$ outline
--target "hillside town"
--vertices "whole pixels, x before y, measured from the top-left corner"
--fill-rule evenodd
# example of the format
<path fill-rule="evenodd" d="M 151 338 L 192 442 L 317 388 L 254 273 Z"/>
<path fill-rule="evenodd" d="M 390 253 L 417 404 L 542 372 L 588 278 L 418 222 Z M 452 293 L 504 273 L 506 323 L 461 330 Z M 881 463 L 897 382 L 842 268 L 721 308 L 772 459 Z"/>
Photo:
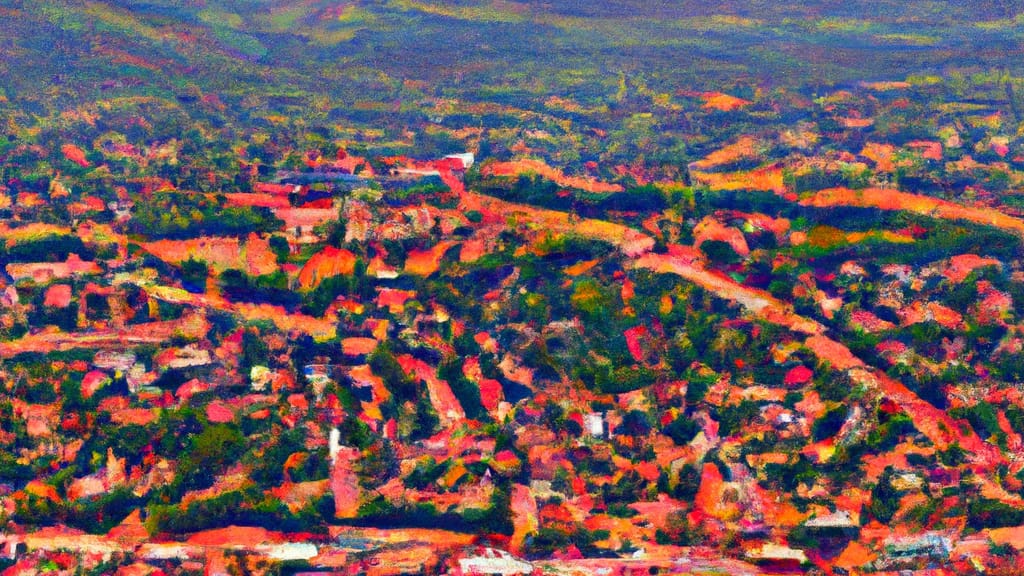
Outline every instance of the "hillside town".
<path fill-rule="evenodd" d="M 1024 543 L 1019 515 L 1021 399 L 997 380 L 1014 377 L 1021 346 L 1014 303 L 1023 293 L 1018 244 L 1024 222 L 981 202 L 943 212 L 938 199 L 882 189 L 897 148 L 873 143 L 833 160 L 797 143 L 783 164 L 738 171 L 732 168 L 759 145 L 746 135 L 688 166 L 695 188 L 664 182 L 631 191 L 588 176 L 568 176 L 538 160 L 502 163 L 462 153 L 431 160 L 307 154 L 306 174 L 221 195 L 183 190 L 168 180 L 144 179 L 115 186 L 116 201 L 87 195 L 61 175 L 39 194 L 16 182 L 5 187 L 12 218 L 5 224 L 4 357 L 4 546 L 12 574 L 129 563 L 118 573 L 260 570 L 279 565 L 385 574 L 424 571 L 510 574 L 568 570 L 655 571 L 882 571 L 940 563 L 969 570 L 1004 565 Z M 872 215 L 867 229 L 794 221 L 764 207 L 705 208 L 710 193 L 764 187 L 760 204 L 789 203 L 802 211 L 839 206 L 928 215 L 897 228 Z M 982 223 L 1010 237 L 916 264 L 965 221 Z M 547 207 L 523 203 L 517 196 L 545 183 L 600 200 Z M 868 174 L 867 187 L 802 191 L 804 179 L 859 172 Z M 951 142 L 906 144 L 902 162 L 932 162 Z M 883 264 L 866 254 L 896 245 L 908 260 Z M 633 213 L 612 212 L 604 197 L 633 194 Z M 64 161 L 93 166 L 75 143 L 59 148 Z M 71 226 L 46 221 L 48 210 L 77 211 Z M 218 217 L 239 226 L 233 235 L 216 235 Z"/>
<path fill-rule="evenodd" d="M 76 70 L 54 69 L 46 89 L 24 95 L 20 79 L 0 94 L 0 576 L 111 574 L 119 576 L 266 574 L 550 574 L 555 575 L 732 574 L 897 575 L 1019 574 L 1024 564 L 1024 138 L 1018 93 L 1024 83 L 1005 68 L 786 84 L 739 73 L 733 82 L 670 82 L 641 63 L 588 84 L 562 68 L 518 73 L 499 89 L 481 82 L 480 61 L 443 60 L 459 73 L 428 82 L 359 66 L 365 29 L 387 34 L 456 20 L 495 29 L 493 43 L 546 13 L 561 51 L 613 16 L 509 2 L 373 3 L 283 2 L 264 13 L 226 1 L 146 3 L 128 10 L 114 2 L 76 0 L 45 10 L 22 1 L 1 9 L 0 45 L 12 48 L 12 67 L 40 49 L 8 35 L 31 22 L 53 33 L 54 50 L 87 66 L 115 64 L 131 71 L 75 87 Z M 666 22 L 716 39 L 724 31 L 827 42 L 869 33 L 872 42 L 908 42 L 926 58 L 931 43 L 904 30 L 905 19 L 815 20 L 810 12 L 773 20 L 774 7 L 757 21 L 731 13 Z M 988 9 L 970 32 L 994 39 L 1019 28 L 1021 17 Z M 331 93 L 322 96 L 308 82 L 307 66 L 319 66 Z M 173 70 L 170 89 L 143 79 Z M 552 77 L 572 89 L 544 92 Z"/>

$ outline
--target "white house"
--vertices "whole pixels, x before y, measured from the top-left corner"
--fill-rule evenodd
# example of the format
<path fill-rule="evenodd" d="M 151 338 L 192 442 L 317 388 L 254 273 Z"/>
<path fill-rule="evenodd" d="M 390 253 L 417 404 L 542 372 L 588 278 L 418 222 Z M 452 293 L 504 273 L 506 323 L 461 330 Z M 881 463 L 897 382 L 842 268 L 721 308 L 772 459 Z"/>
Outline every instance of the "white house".
<path fill-rule="evenodd" d="M 585 432 L 591 436 L 600 437 L 604 436 L 605 432 L 603 414 L 598 412 L 584 414 L 583 419 Z"/>
<path fill-rule="evenodd" d="M 459 560 L 459 565 L 463 574 L 492 574 L 505 575 L 530 574 L 533 570 L 532 564 L 514 556 L 507 551 L 486 547 L 480 554 Z"/>

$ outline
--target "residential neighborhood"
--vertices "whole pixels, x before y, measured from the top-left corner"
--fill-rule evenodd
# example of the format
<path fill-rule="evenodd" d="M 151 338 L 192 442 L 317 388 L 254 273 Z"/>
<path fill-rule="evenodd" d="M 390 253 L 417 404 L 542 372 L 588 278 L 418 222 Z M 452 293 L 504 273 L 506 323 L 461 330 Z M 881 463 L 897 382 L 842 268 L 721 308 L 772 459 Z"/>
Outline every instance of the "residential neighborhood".
<path fill-rule="evenodd" d="M 972 11 L 943 0 L 925 11 L 886 0 L 873 10 L 862 5 L 612 2 L 603 7 L 530 2 L 106 1 L 17 2 L 0 8 L 0 133 L 0 575 L 455 574 L 649 575 L 654 574 L 1019 574 L 1024 568 L 1024 161 L 1023 76 L 999 48 L 1018 41 L 1022 16 L 991 1 Z M 44 35 L 56 57 L 42 59 Z"/>

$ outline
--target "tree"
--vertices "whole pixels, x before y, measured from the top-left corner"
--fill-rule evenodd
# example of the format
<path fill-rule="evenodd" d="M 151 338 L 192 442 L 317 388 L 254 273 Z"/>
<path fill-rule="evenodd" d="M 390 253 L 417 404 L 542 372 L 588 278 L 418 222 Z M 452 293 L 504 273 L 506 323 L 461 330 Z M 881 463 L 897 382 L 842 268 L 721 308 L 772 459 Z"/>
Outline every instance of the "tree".
<path fill-rule="evenodd" d="M 744 426 L 760 413 L 757 403 L 746 399 L 741 401 L 739 405 L 719 407 L 718 416 L 722 436 L 730 436 L 741 433 Z"/>
<path fill-rule="evenodd" d="M 420 396 L 415 405 L 415 417 L 413 431 L 410 436 L 410 440 L 415 440 L 427 438 L 433 435 L 440 423 L 438 416 L 428 396 L 424 394 Z"/>
<path fill-rule="evenodd" d="M 278 263 L 281 264 L 286 262 L 290 254 L 290 245 L 285 237 L 277 234 L 275 234 L 269 238 L 268 243 L 270 248 L 275 254 Z"/>
<path fill-rule="evenodd" d="M 649 417 L 645 412 L 638 410 L 630 410 L 623 418 L 620 430 L 627 435 L 636 436 L 645 436 L 651 431 L 652 425 Z"/>
<path fill-rule="evenodd" d="M 681 414 L 668 425 L 663 428 L 663 433 L 670 437 L 678 446 L 683 446 L 689 443 L 697 434 L 700 430 L 700 426 L 692 419 L 683 414 Z"/>
<path fill-rule="evenodd" d="M 725 266 L 735 264 L 742 261 L 742 259 L 737 252 L 733 249 L 731 245 L 723 241 L 717 240 L 704 241 L 700 246 L 701 249 L 712 263 Z"/>
<path fill-rule="evenodd" d="M 447 381 L 453 392 L 463 408 L 468 418 L 483 421 L 488 420 L 489 416 L 481 403 L 479 388 L 465 376 L 462 370 L 462 362 L 456 358 L 442 362 L 438 367 L 437 372 L 438 378 Z"/>
<path fill-rule="evenodd" d="M 368 362 L 374 374 L 382 379 L 390 392 L 395 395 L 396 399 L 400 402 L 419 399 L 418 386 L 404 371 L 387 344 L 381 344 L 368 356 Z"/>
<path fill-rule="evenodd" d="M 692 501 L 699 489 L 701 481 L 701 473 L 697 466 L 687 463 L 679 471 L 676 481 L 672 489 L 672 495 L 676 498 L 685 501 Z"/>
<path fill-rule="evenodd" d="M 872 491 L 872 498 L 868 508 L 873 517 L 883 524 L 888 524 L 899 507 L 899 494 L 892 485 L 892 480 L 896 475 L 894 469 L 890 466 L 885 469 Z"/>
<path fill-rule="evenodd" d="M 195 260 L 192 256 L 181 264 L 181 274 L 183 287 L 187 290 L 194 293 L 200 293 L 205 292 L 206 282 L 209 272 L 208 265 L 204 262 Z"/>
<path fill-rule="evenodd" d="M 243 373 L 248 374 L 249 370 L 254 366 L 261 365 L 268 365 L 270 354 L 269 348 L 261 336 L 259 332 L 254 329 L 247 329 L 243 332 L 242 343 L 242 354 L 240 358 L 239 366 Z"/>
<path fill-rule="evenodd" d="M 670 544 L 684 546 L 693 546 L 702 544 L 706 540 L 706 536 L 700 525 L 695 525 L 691 524 L 685 511 L 673 511 L 666 516 L 665 528 L 657 530 L 656 537 L 659 544 Z"/>
<path fill-rule="evenodd" d="M 242 456 L 246 447 L 246 439 L 237 428 L 227 425 L 211 425 L 193 438 L 187 451 L 180 459 L 177 482 L 186 490 L 202 489 L 211 486 L 216 474 L 225 469 L 228 464 L 235 462 Z"/>
<path fill-rule="evenodd" d="M 821 418 L 814 422 L 812 434 L 815 441 L 820 441 L 833 436 L 838 433 L 846 420 L 848 411 L 843 405 L 830 410 Z"/>

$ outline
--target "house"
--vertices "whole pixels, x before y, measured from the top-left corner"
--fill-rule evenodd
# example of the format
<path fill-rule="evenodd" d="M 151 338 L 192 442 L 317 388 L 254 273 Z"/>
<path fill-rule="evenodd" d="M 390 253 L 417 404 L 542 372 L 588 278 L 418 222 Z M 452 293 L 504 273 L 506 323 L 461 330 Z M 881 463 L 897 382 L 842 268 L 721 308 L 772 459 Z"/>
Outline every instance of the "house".
<path fill-rule="evenodd" d="M 318 549 L 315 544 L 308 542 L 285 542 L 264 545 L 257 548 L 258 551 L 264 554 L 270 559 L 280 561 L 308 561 L 318 555 Z"/>
<path fill-rule="evenodd" d="M 452 171 L 464 171 L 469 169 L 475 163 L 475 157 L 473 153 L 459 153 L 444 156 L 442 160 L 437 163 L 440 169 L 442 167 Z"/>
<path fill-rule="evenodd" d="M 364 357 L 372 353 L 377 346 L 377 339 L 359 336 L 352 336 L 347 338 L 342 338 L 341 343 L 341 351 L 345 356 Z"/>
<path fill-rule="evenodd" d="M 95 261 L 84 261 L 76 254 L 70 254 L 65 262 L 10 263 L 6 267 L 7 272 L 15 282 L 23 280 L 30 280 L 37 283 L 44 283 L 57 279 L 65 279 L 75 276 L 103 274 L 103 271 Z"/>
<path fill-rule="evenodd" d="M 948 537 L 935 533 L 927 533 L 916 537 L 900 538 L 888 541 L 885 546 L 887 561 L 894 562 L 911 561 L 921 559 L 926 559 L 938 562 L 946 562 L 952 548 L 951 542 Z"/>
<path fill-rule="evenodd" d="M 303 367 L 303 374 L 308 381 L 312 382 L 322 380 L 330 381 L 332 379 L 331 375 L 333 366 L 330 364 L 321 364 L 308 364 Z"/>
<path fill-rule="evenodd" d="M 132 368 L 136 361 L 135 353 L 115 350 L 104 350 L 96 353 L 93 360 L 93 365 L 97 368 L 125 372 Z"/>
<path fill-rule="evenodd" d="M 309 384 L 312 386 L 318 397 L 321 395 L 325 387 L 334 380 L 333 376 L 334 366 L 330 364 L 308 364 L 303 367 L 303 374 Z"/>
<path fill-rule="evenodd" d="M 808 528 L 833 529 L 839 529 L 856 528 L 856 524 L 853 521 L 849 512 L 844 510 L 833 513 L 815 517 L 805 522 L 804 526 Z"/>
<path fill-rule="evenodd" d="M 110 558 L 115 554 L 123 554 L 127 551 L 123 545 L 112 541 L 103 536 L 84 533 L 82 531 L 58 525 L 44 528 L 32 533 L 25 535 L 23 540 L 28 551 L 40 550 L 45 551 L 65 550 L 80 554 L 93 554 L 106 559 Z"/>
<path fill-rule="evenodd" d="M 255 365 L 251 367 L 249 376 L 252 390 L 259 392 L 264 390 L 271 384 L 277 374 L 267 367 L 259 365 Z"/>
<path fill-rule="evenodd" d="M 347 223 L 345 241 L 350 242 L 354 241 L 359 242 L 364 242 L 369 238 L 375 227 L 375 218 L 369 204 L 361 200 L 349 198 L 345 200 L 343 210 Z"/>
<path fill-rule="evenodd" d="M 137 363 L 131 366 L 125 375 L 127 384 L 129 389 L 132 393 L 137 393 L 142 388 L 151 384 L 157 380 L 159 376 L 155 372 L 147 371 L 144 365 Z"/>
<path fill-rule="evenodd" d="M 366 271 L 366 275 L 374 277 L 378 279 L 394 279 L 399 277 L 399 272 L 395 267 L 388 265 L 378 254 L 370 262 Z"/>
<path fill-rule="evenodd" d="M 766 543 L 759 547 L 751 550 L 745 554 L 747 559 L 754 563 L 774 569 L 784 570 L 785 569 L 795 569 L 807 563 L 808 559 L 805 553 L 801 550 L 791 548 L 787 546 L 771 543 Z"/>
<path fill-rule="evenodd" d="M 804 522 L 803 526 L 818 542 L 820 547 L 839 546 L 844 546 L 846 542 L 855 538 L 861 529 L 848 510 L 840 510 L 832 513 L 821 514 Z"/>
<path fill-rule="evenodd" d="M 464 575 L 479 574 L 497 574 L 501 575 L 530 574 L 533 570 L 533 565 L 524 560 L 517 558 L 507 551 L 488 547 L 484 547 L 479 553 L 459 560 L 459 568 Z"/>
<path fill-rule="evenodd" d="M 303 186 L 296 184 L 278 184 L 272 183 L 258 182 L 253 185 L 254 192 L 258 193 L 278 195 L 287 196 L 291 194 L 300 194 L 303 190 Z"/>
<path fill-rule="evenodd" d="M 593 413 L 588 413 L 583 416 L 583 427 L 585 432 L 589 435 L 595 437 L 603 437 L 605 432 L 604 423 L 604 417 L 602 413 L 598 412 L 591 412 Z"/>
<path fill-rule="evenodd" d="M 213 360 L 209 351 L 198 347 L 194 345 L 188 345 L 181 348 L 170 348 L 161 352 L 154 357 L 154 364 L 163 370 L 179 369 L 186 368 L 204 366 L 211 364 Z"/>
<path fill-rule="evenodd" d="M 67 284 L 58 284 L 49 286 L 45 293 L 43 305 L 47 307 L 58 308 L 66 308 L 71 305 L 72 293 L 71 286 Z"/>
<path fill-rule="evenodd" d="M 26 547 L 23 541 L 16 535 L 0 535 L 0 546 L 3 549 L 2 556 L 9 560 L 13 561 L 17 559 L 18 555 L 25 553 Z"/>

